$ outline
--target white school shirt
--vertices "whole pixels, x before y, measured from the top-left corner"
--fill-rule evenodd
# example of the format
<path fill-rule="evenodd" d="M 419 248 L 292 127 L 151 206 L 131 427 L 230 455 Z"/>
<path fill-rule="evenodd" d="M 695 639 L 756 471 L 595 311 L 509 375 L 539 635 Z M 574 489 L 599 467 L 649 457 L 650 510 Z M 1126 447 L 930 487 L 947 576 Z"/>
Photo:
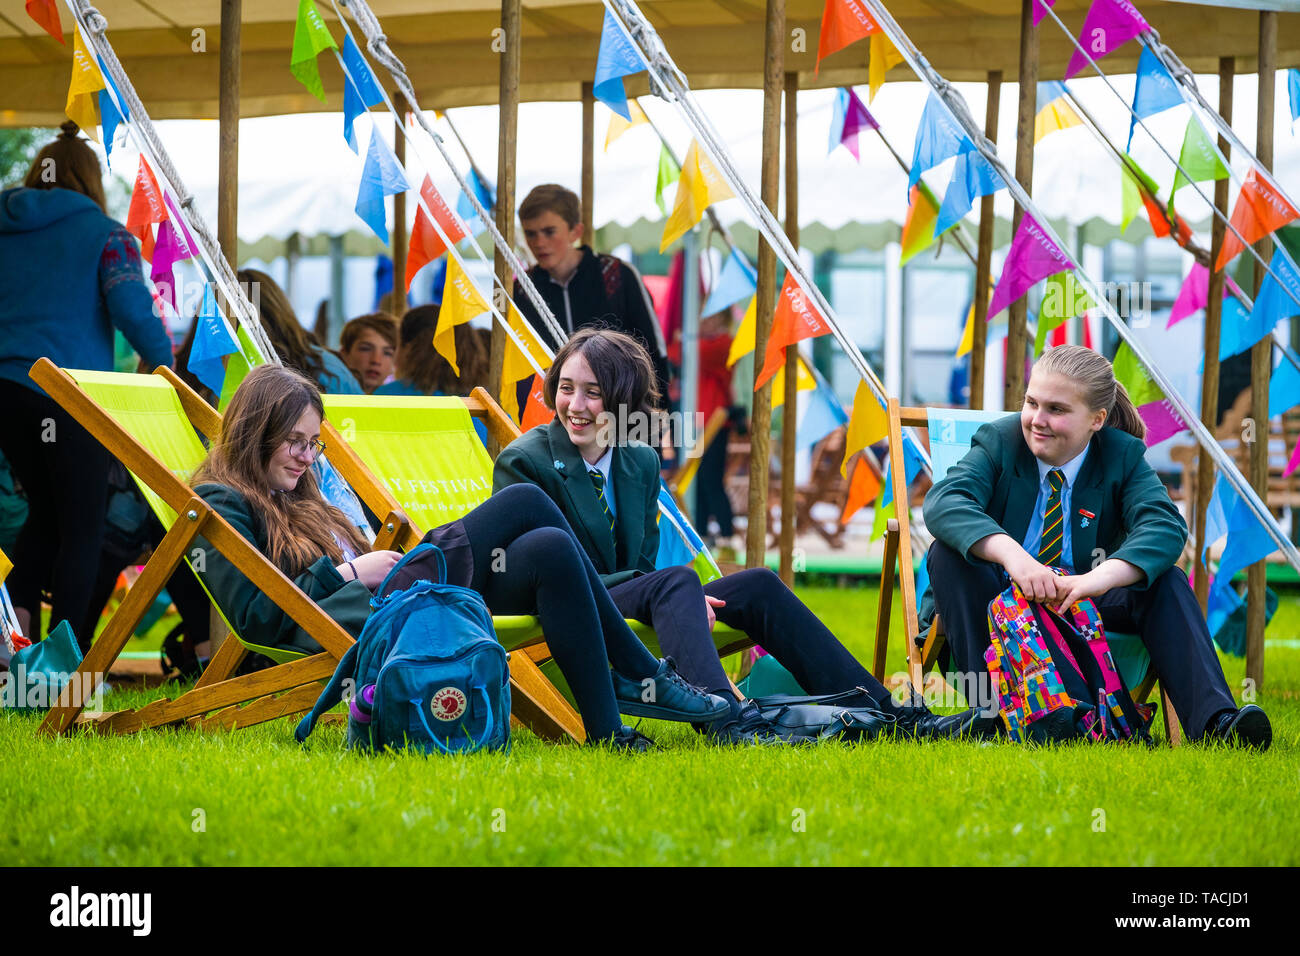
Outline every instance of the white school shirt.
<path fill-rule="evenodd" d="M 1022 546 L 1036 560 L 1041 542 L 1044 510 L 1052 490 L 1047 475 L 1055 468 L 1060 468 L 1064 477 L 1061 491 L 1062 539 L 1062 555 L 1060 567 L 1073 574 L 1071 543 L 1071 528 L 1072 518 L 1070 507 L 1072 489 L 1088 452 L 1088 445 L 1073 459 L 1061 466 L 1049 465 L 1036 459 L 1040 476 L 1040 489 Z"/>

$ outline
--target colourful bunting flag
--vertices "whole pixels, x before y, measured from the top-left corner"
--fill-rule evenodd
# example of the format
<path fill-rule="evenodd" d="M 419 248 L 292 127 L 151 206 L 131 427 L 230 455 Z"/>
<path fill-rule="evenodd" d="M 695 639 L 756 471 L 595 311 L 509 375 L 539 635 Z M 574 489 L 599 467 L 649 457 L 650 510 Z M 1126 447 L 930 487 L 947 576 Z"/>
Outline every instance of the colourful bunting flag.
<path fill-rule="evenodd" d="M 218 405 L 218 410 L 224 412 L 235 392 L 251 369 L 265 363 L 264 359 L 245 328 L 241 325 L 235 329 L 237 344 L 237 350 L 230 354 L 226 362 L 226 371 L 221 387 Z"/>
<path fill-rule="evenodd" d="M 118 109 L 117 103 L 123 102 L 110 75 L 104 75 L 106 87 L 98 92 L 98 100 L 100 108 L 100 120 L 103 131 L 103 143 L 107 160 L 111 170 L 111 156 L 117 127 L 124 119 Z M 117 94 L 116 103 L 113 94 Z"/>
<path fill-rule="evenodd" d="M 664 203 L 663 194 L 668 185 L 678 182 L 680 177 L 680 172 L 666 144 L 661 143 L 657 167 L 655 201 L 662 215 L 667 215 L 667 209 Z"/>
<path fill-rule="evenodd" d="M 742 357 L 754 351 L 756 339 L 756 317 L 757 295 L 751 298 L 741 323 L 732 341 L 726 363 L 728 368 L 732 367 Z"/>
<path fill-rule="evenodd" d="M 417 208 L 415 223 L 409 240 L 405 279 L 408 292 L 416 275 L 424 266 L 446 253 L 446 244 L 423 207 L 428 207 L 442 231 L 454 245 L 466 236 L 456 217 L 434 185 L 427 173 L 421 185 L 420 193 L 425 205 Z"/>
<path fill-rule="evenodd" d="M 635 99 L 627 103 L 630 118 L 626 119 L 615 111 L 611 113 L 604 145 L 604 151 L 608 151 L 609 146 L 628 130 L 636 126 L 649 124 L 648 118 Z"/>
<path fill-rule="evenodd" d="M 90 138 L 98 141 L 95 129 L 97 124 L 96 107 L 99 91 L 105 89 L 105 83 L 97 62 L 85 45 L 80 30 L 74 27 L 74 44 L 71 76 L 64 113 Z"/>
<path fill-rule="evenodd" d="M 1125 231 L 1143 205 L 1144 199 L 1139 183 L 1153 196 L 1157 194 L 1157 187 L 1153 179 L 1145 173 L 1132 157 L 1124 155 L 1121 173 L 1121 232 Z"/>
<path fill-rule="evenodd" d="M 312 0 L 300 0 L 295 27 L 290 70 L 292 74 L 311 94 L 324 103 L 326 99 L 317 61 L 318 54 L 326 49 L 338 49 L 328 28 Z"/>
<path fill-rule="evenodd" d="M 66 46 L 61 25 L 60 16 L 58 10 L 57 0 L 26 0 L 25 9 L 29 16 L 51 36 L 60 43 Z"/>
<path fill-rule="evenodd" d="M 548 424 L 553 418 L 553 412 L 546 407 L 544 396 L 544 379 L 542 375 L 535 374 L 531 384 L 520 424 L 521 431 L 527 431 L 540 425 Z"/>
<path fill-rule="evenodd" d="M 1033 217 L 1026 213 L 1022 218 L 1004 263 L 1001 275 L 992 297 L 987 315 L 990 320 L 1005 308 L 1025 294 L 1037 281 L 1066 269 L 1073 269 L 1074 265 L 1068 256 L 1059 249 Z"/>
<path fill-rule="evenodd" d="M 210 285 L 205 281 L 201 303 L 196 319 L 196 327 L 187 367 L 209 390 L 218 395 L 222 392 L 225 376 L 224 357 L 238 351 L 238 345 L 227 324 L 218 312 L 216 302 Z"/>
<path fill-rule="evenodd" d="M 368 149 L 355 204 L 355 211 L 385 244 L 389 242 L 389 236 L 386 224 L 386 197 L 401 192 L 407 191 L 410 187 L 392 150 L 377 128 L 372 127 Z"/>
<path fill-rule="evenodd" d="M 484 182 L 476 168 L 471 167 L 466 179 L 478 201 L 488 213 L 492 213 L 496 205 L 495 186 Z M 468 196 L 463 191 L 458 195 L 456 211 L 465 223 L 470 233 L 476 235 L 485 228 Z"/>
<path fill-rule="evenodd" d="M 453 256 L 448 259 L 447 277 L 433 343 L 436 351 L 446 359 L 458 376 L 459 372 L 454 335 L 454 328 L 490 311 L 486 301 L 463 269 L 458 259 Z"/>
<path fill-rule="evenodd" d="M 963 332 L 954 357 L 959 359 L 968 354 L 973 349 L 975 310 L 975 304 L 973 299 L 963 328 Z"/>
<path fill-rule="evenodd" d="M 870 39 L 868 72 L 869 102 L 874 102 L 875 96 L 883 85 L 888 71 L 903 61 L 903 58 L 883 31 L 872 34 Z"/>
<path fill-rule="evenodd" d="M 1228 512 L 1227 533 L 1227 542 L 1224 548 L 1214 582 L 1214 589 L 1230 584 L 1232 578 L 1238 571 L 1242 570 L 1273 553 L 1277 548 L 1267 529 L 1253 511 L 1245 500 L 1234 493 L 1232 507 Z"/>
<path fill-rule="evenodd" d="M 820 62 L 826 57 L 863 38 L 881 31 L 880 27 L 862 3 L 857 0 L 826 0 L 820 30 L 815 72 L 819 72 Z"/>
<path fill-rule="evenodd" d="M 151 224 L 164 222 L 169 216 L 155 178 L 143 155 L 139 156 L 136 181 L 133 187 L 125 227 L 142 242 L 142 256 L 147 260 L 152 260 L 155 242 Z"/>
<path fill-rule="evenodd" d="M 355 119 L 370 108 L 380 105 L 383 101 L 383 96 L 374 75 L 364 57 L 349 33 L 345 38 L 341 60 L 344 67 L 344 138 L 354 153 L 358 152 L 354 128 Z"/>
<path fill-rule="evenodd" d="M 547 356 L 536 335 L 521 314 L 513 302 L 508 305 L 506 315 L 507 323 L 523 343 L 528 354 L 508 336 L 502 372 L 502 407 L 516 423 L 520 423 L 517 389 L 517 383 L 536 374 L 533 363 L 529 361 L 529 355 L 543 371 L 549 368 L 552 362 Z"/>
<path fill-rule="evenodd" d="M 1035 118 L 1034 137 L 1035 145 L 1048 134 L 1082 125 L 1082 120 L 1069 103 L 1064 99 L 1061 93 L 1041 106 Z M 1039 103 L 1043 104 L 1044 87 L 1053 88 L 1060 86 L 1063 90 L 1064 85 L 1058 81 L 1039 83 Z"/>
<path fill-rule="evenodd" d="M 905 264 L 912 258 L 932 245 L 936 237 L 935 226 L 939 209 L 939 203 L 927 185 L 922 181 L 912 188 L 909 197 L 909 205 L 902 230 L 901 241 L 900 267 Z"/>
<path fill-rule="evenodd" d="M 851 87 L 843 87 L 836 90 L 828 153 L 842 144 L 849 150 L 856 160 L 860 161 L 858 137 L 861 131 L 879 129 L 878 123 Z"/>
<path fill-rule="evenodd" d="M 892 477 L 886 462 L 884 489 L 876 508 L 871 536 L 872 541 L 880 536 L 885 532 L 887 520 L 897 514 L 894 502 Z M 903 437 L 905 483 L 909 488 L 921 470 L 923 460 L 914 448 L 910 438 L 905 433 Z"/>
<path fill-rule="evenodd" d="M 1229 222 L 1246 242 L 1251 244 L 1300 216 L 1296 209 L 1267 179 L 1257 168 L 1252 167 L 1244 181 Z M 1244 245 L 1230 229 L 1224 237 L 1224 244 L 1215 268 L 1217 272 L 1243 250 Z"/>
<path fill-rule="evenodd" d="M 1035 357 L 1041 355 L 1045 347 L 1048 335 L 1055 329 L 1063 325 L 1070 319 L 1084 315 L 1092 303 L 1084 288 L 1070 271 L 1063 271 L 1048 278 L 1045 284 L 1043 300 L 1039 309 L 1034 353 Z"/>
<path fill-rule="evenodd" d="M 796 388 L 797 392 L 809 391 L 818 388 L 817 383 L 801 356 L 797 360 Z M 773 380 L 772 402 L 771 406 L 773 410 L 782 406 L 785 400 L 785 368 L 783 364 L 777 371 Z"/>
<path fill-rule="evenodd" d="M 1197 119 L 1193 116 L 1188 121 L 1180 154 L 1179 167 L 1176 171 L 1168 207 L 1172 213 L 1177 191 L 1184 185 L 1194 182 L 1201 182 L 1228 178 L 1229 172 L 1220 159 L 1214 145 Z"/>
<path fill-rule="evenodd" d="M 1205 519 L 1205 534 L 1201 558 L 1204 563 L 1209 547 L 1228 533 L 1228 516 L 1231 512 L 1237 498 L 1236 492 L 1220 472 L 1216 476 L 1211 499 L 1207 507 Z"/>
<path fill-rule="evenodd" d="M 1164 393 L 1149 375 L 1127 343 L 1122 342 L 1117 352 L 1113 364 L 1115 378 L 1125 389 L 1147 427 L 1145 443 L 1150 448 L 1187 428 Z"/>
<path fill-rule="evenodd" d="M 1034 25 L 1037 26 L 1046 15 L 1046 8 L 1054 5 L 1055 0 L 1038 0 L 1034 3 L 1032 12 Z"/>
<path fill-rule="evenodd" d="M 881 489 L 881 482 L 864 457 L 859 455 L 854 462 L 847 495 L 840 519 L 840 525 L 847 525 L 850 519 L 867 504 L 876 499 Z"/>
<path fill-rule="evenodd" d="M 1149 47 L 1143 46 L 1138 63 L 1132 109 L 1135 116 L 1130 116 L 1130 129 L 1126 150 L 1130 151 L 1137 118 L 1145 118 L 1181 104 L 1183 101 L 1173 79 L 1159 59 Z"/>
<path fill-rule="evenodd" d="M 1283 472 L 1283 477 L 1288 478 L 1293 474 L 1300 465 L 1300 441 L 1297 441 L 1296 446 Z"/>
<path fill-rule="evenodd" d="M 909 190 L 916 185 L 924 172 L 951 158 L 975 149 L 973 143 L 953 118 L 948 109 L 932 90 L 927 99 L 916 136 L 913 158 L 909 175 Z"/>
<path fill-rule="evenodd" d="M 799 387 L 796 415 L 796 447 L 800 449 L 811 448 L 831 433 L 847 424 L 848 417 L 838 399 L 825 383 L 817 378 L 810 389 Z"/>
<path fill-rule="evenodd" d="M 1254 319 L 1238 299 L 1229 296 L 1225 290 L 1221 315 L 1220 362 L 1247 350 L 1272 331 L 1272 327 L 1264 324 L 1262 314 Z"/>
<path fill-rule="evenodd" d="M 992 194 L 1006 186 L 992 164 L 979 151 L 973 150 L 959 154 L 954 165 L 952 177 L 936 220 L 934 234 L 941 235 L 958 223 L 971 210 L 975 198 Z"/>
<path fill-rule="evenodd" d="M 1296 119 L 1300 119 L 1300 70 L 1294 68 L 1287 70 L 1288 96 L 1293 136 Z"/>
<path fill-rule="evenodd" d="M 641 54 L 621 28 L 610 9 L 606 9 L 603 25 L 593 86 L 593 96 L 629 122 L 631 118 L 622 77 L 646 70 L 647 66 Z"/>
<path fill-rule="evenodd" d="M 1269 265 L 1269 269 L 1258 290 L 1250 316 L 1251 323 L 1271 331 L 1278 321 L 1300 314 L 1300 278 L 1285 252 L 1280 247 L 1275 250 Z"/>
<path fill-rule="evenodd" d="M 783 365 L 786 347 L 803 340 L 829 333 L 831 327 L 822 317 L 796 282 L 792 273 L 787 273 L 776 307 L 770 334 L 767 344 L 764 363 L 756 382 L 755 391 L 763 387 Z"/>
<path fill-rule="evenodd" d="M 1288 349 L 1270 379 L 1268 413 L 1271 418 L 1282 414 L 1300 404 L 1300 370 L 1296 366 L 1296 355 Z"/>
<path fill-rule="evenodd" d="M 1079 43 L 1093 61 L 1099 60 L 1151 27 L 1130 0 L 1093 0 L 1080 34 Z M 1077 49 L 1071 57 L 1065 76 L 1067 80 L 1073 77 L 1087 65 L 1089 59 Z"/>
<path fill-rule="evenodd" d="M 697 141 L 693 140 L 684 160 L 675 196 L 673 210 L 666 224 L 660 247 L 661 253 L 699 222 L 709 206 L 734 196 L 732 191 L 707 155 L 699 147 Z"/>
<path fill-rule="evenodd" d="M 173 273 L 173 268 L 176 263 L 193 258 L 196 253 L 176 230 L 173 225 L 173 220 L 169 218 L 160 223 L 151 265 L 150 278 L 162 297 L 179 313 Z"/>
<path fill-rule="evenodd" d="M 754 295 L 756 288 L 756 272 L 739 249 L 733 249 L 724 264 L 700 312 L 701 317 L 708 317 Z"/>
<path fill-rule="evenodd" d="M 859 383 L 856 389 L 846 437 L 845 454 L 841 466 L 841 476 L 847 475 L 848 463 L 853 456 L 865 448 L 883 439 L 888 433 L 888 417 L 886 409 L 882 406 L 865 380 Z"/>
<path fill-rule="evenodd" d="M 1208 290 L 1209 270 L 1204 266 L 1194 262 L 1190 270 L 1183 282 L 1171 309 L 1171 313 L 1166 326 L 1168 328 L 1197 311 L 1206 307 L 1208 303 Z"/>

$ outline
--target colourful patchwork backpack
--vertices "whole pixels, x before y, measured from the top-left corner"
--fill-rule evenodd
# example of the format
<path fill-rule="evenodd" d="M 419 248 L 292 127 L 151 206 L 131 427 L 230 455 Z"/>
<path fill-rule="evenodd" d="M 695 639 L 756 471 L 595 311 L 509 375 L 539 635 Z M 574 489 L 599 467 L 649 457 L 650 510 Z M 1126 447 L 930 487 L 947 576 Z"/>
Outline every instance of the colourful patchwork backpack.
<path fill-rule="evenodd" d="M 1151 740 L 1147 730 L 1155 708 L 1135 705 L 1114 663 L 1096 605 L 1088 598 L 1076 603 L 1062 616 L 1042 604 L 1029 602 L 1014 582 L 988 605 L 988 619 L 991 644 L 984 654 L 1001 715 L 1013 742 L 1041 742 L 1074 740 L 1107 741 Z"/>

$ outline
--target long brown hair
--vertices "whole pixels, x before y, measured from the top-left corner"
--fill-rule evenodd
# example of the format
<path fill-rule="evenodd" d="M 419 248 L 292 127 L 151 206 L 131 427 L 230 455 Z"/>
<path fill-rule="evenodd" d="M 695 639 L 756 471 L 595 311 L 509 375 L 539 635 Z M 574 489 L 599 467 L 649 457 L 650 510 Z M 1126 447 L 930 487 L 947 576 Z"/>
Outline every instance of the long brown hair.
<path fill-rule="evenodd" d="M 301 415 L 310 407 L 324 420 L 324 411 L 318 388 L 306 377 L 288 368 L 266 364 L 250 371 L 235 393 L 224 416 L 221 433 L 193 477 L 192 484 L 217 483 L 233 488 L 247 500 L 266 526 L 269 558 L 288 575 L 296 576 L 324 554 L 337 564 L 343 561 L 340 539 L 360 554 L 370 549 L 345 514 L 323 500 L 313 471 L 307 468 L 292 491 L 272 491 L 266 475 L 272 454 L 286 441 Z"/>
<path fill-rule="evenodd" d="M 449 363 L 432 345 L 440 311 L 438 305 L 423 305 L 408 310 L 401 320 L 400 333 L 401 344 L 397 355 L 396 379 L 412 383 L 415 388 L 426 395 L 438 392 L 450 394 L 455 391 L 456 377 Z"/>
<path fill-rule="evenodd" d="M 1123 385 L 1116 380 L 1111 362 L 1092 349 L 1079 345 L 1062 345 L 1049 349 L 1035 364 L 1034 369 L 1046 373 L 1056 373 L 1072 380 L 1079 386 L 1084 401 L 1092 412 L 1104 410 L 1108 413 L 1104 424 L 1144 439 L 1147 428 Z"/>
<path fill-rule="evenodd" d="M 313 347 L 314 337 L 302 327 L 285 292 L 270 276 L 260 270 L 245 268 L 237 272 L 238 281 L 244 286 L 249 297 L 258 307 L 260 321 L 277 353 L 285 365 L 301 372 L 318 384 L 325 371 L 323 361 Z"/>
<path fill-rule="evenodd" d="M 96 203 L 102 211 L 106 210 L 106 205 L 99 159 L 86 141 L 78 136 L 79 128 L 74 122 L 68 121 L 61 125 L 61 135 L 42 148 L 31 165 L 24 182 L 25 187 L 39 189 L 63 188 L 82 193 Z"/>
<path fill-rule="evenodd" d="M 647 351 L 637 340 L 622 332 L 596 326 L 588 326 L 575 333 L 558 352 L 544 380 L 544 399 L 548 408 L 554 410 L 562 367 L 573 354 L 581 354 L 591 368 L 600 389 L 605 411 L 617 415 L 620 408 L 653 417 L 659 396 L 653 363 Z"/>

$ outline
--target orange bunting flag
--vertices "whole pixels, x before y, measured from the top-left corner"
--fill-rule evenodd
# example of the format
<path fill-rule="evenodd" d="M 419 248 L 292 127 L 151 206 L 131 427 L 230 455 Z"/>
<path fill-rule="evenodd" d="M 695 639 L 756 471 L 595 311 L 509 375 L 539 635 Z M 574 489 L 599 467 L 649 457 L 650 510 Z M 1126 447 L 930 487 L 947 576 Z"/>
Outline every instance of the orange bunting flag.
<path fill-rule="evenodd" d="M 410 237 L 407 259 L 405 281 L 408 292 L 415 276 L 422 267 L 441 256 L 446 250 L 446 245 L 422 207 L 417 209 L 415 224 Z M 421 196 L 442 230 L 453 243 L 459 242 L 465 235 L 451 210 L 426 174 L 420 190 Z"/>
<path fill-rule="evenodd" d="M 853 455 L 884 438 L 888 433 L 888 419 L 886 410 L 877 399 L 865 380 L 858 383 L 846 436 L 845 454 L 841 467 L 841 475 L 847 475 L 848 464 Z"/>
<path fill-rule="evenodd" d="M 881 488 L 881 482 L 863 456 L 859 456 L 855 462 L 846 500 L 840 519 L 840 525 L 847 525 L 852 516 L 877 497 Z"/>
<path fill-rule="evenodd" d="M 532 428 L 550 423 L 554 415 L 546 406 L 544 399 L 543 375 L 534 375 L 520 425 L 521 430 L 526 432 Z"/>
<path fill-rule="evenodd" d="M 930 189 L 922 182 L 918 182 L 912 189 L 909 195 L 909 205 L 902 231 L 901 244 L 900 266 L 905 264 L 913 257 L 932 245 L 935 240 L 934 231 L 938 216 L 939 204 Z"/>
<path fill-rule="evenodd" d="M 458 259 L 453 255 L 448 261 L 443 296 L 433 342 L 436 351 L 448 361 L 458 376 L 459 372 L 454 334 L 455 327 L 464 324 L 489 311 L 489 306 L 471 279 L 464 271 Z"/>
<path fill-rule="evenodd" d="M 826 0 L 820 31 L 815 74 L 819 69 L 821 60 L 855 42 L 881 30 L 881 28 L 859 0 Z"/>
<path fill-rule="evenodd" d="M 1300 214 L 1276 188 L 1264 179 L 1257 169 L 1252 167 L 1244 181 L 1230 220 L 1231 224 L 1247 243 L 1251 244 L 1300 216 Z M 1225 236 L 1220 256 L 1215 266 L 1215 271 L 1220 270 L 1245 248 L 1236 235 L 1230 231 Z"/>
<path fill-rule="evenodd" d="M 787 273 L 776 308 L 765 354 L 764 364 L 755 385 L 755 391 L 761 388 L 783 367 L 786 347 L 802 340 L 827 334 L 830 330 L 829 325 L 808 300 L 804 292 L 795 282 L 793 274 Z"/>
<path fill-rule="evenodd" d="M 26 0 L 25 7 L 30 18 L 43 28 L 51 36 L 66 46 L 64 38 L 56 0 Z"/>
<path fill-rule="evenodd" d="M 169 218 L 162 194 L 152 171 L 141 154 L 139 161 L 136 179 L 133 188 L 125 228 L 141 240 L 143 257 L 151 262 L 155 243 L 152 224 L 163 222 Z"/>
<path fill-rule="evenodd" d="M 80 32 L 74 29 L 74 44 L 71 76 L 64 113 L 92 139 L 99 142 L 96 134 L 98 93 L 105 88 L 105 82 L 95 59 L 86 47 Z"/>

